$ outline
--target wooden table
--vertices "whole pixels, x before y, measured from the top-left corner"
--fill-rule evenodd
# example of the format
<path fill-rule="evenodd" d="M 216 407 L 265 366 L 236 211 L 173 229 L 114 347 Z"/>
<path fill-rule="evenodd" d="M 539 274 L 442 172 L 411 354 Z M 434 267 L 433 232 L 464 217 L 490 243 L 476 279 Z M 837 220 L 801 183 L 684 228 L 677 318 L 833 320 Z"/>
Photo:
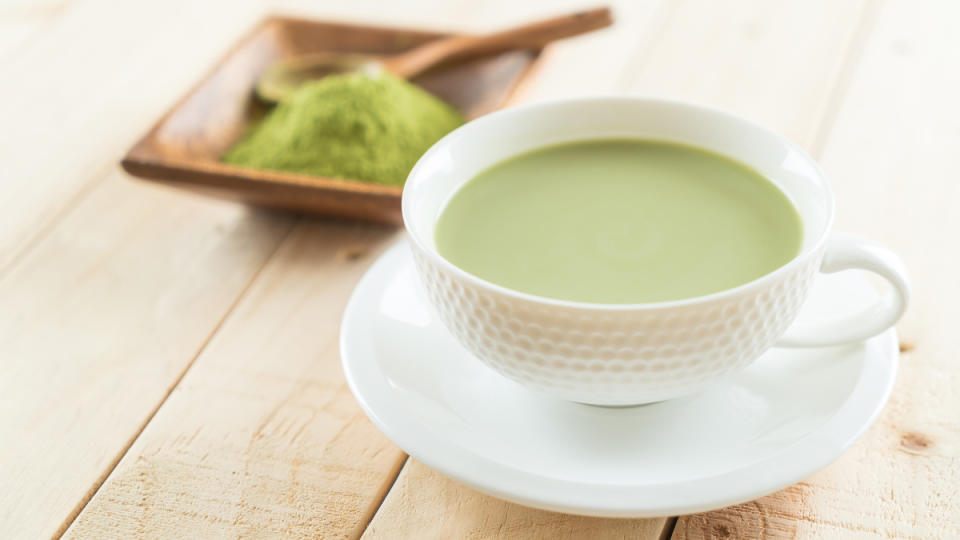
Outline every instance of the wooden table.
<path fill-rule="evenodd" d="M 402 233 L 393 229 L 278 214 L 207 199 L 129 179 L 116 165 L 123 152 L 240 34 L 267 11 L 301 13 L 335 19 L 479 31 L 584 4 L 575 0 L 264 2 L 253 0 L 134 2 L 126 0 L 13 0 L 0 4 L 0 325 L 0 538 L 271 537 L 299 538 L 622 538 L 873 537 L 960 538 L 960 272 L 958 268 L 960 115 L 960 2 L 859 1 L 617 1 L 617 27 L 553 47 L 537 79 L 521 90 L 521 101 L 613 91 L 695 100 L 731 109 L 786 133 L 820 160 L 839 194 L 839 229 L 867 234 L 890 245 L 905 258 L 915 278 L 915 300 L 900 326 L 902 363 L 893 396 L 879 422 L 833 466 L 796 485 L 753 502 L 699 515 L 643 520 L 605 520 L 553 514 L 502 502 L 451 482 L 407 457 L 367 421 L 344 384 L 337 351 L 338 323 L 348 294 L 367 266 Z"/>

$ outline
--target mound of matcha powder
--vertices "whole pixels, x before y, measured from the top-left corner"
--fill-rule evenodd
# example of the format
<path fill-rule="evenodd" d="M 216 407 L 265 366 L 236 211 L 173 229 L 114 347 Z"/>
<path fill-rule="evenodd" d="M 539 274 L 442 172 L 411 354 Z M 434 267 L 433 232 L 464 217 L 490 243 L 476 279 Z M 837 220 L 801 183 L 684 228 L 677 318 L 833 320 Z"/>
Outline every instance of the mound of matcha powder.
<path fill-rule="evenodd" d="M 222 157 L 223 162 L 243 166 L 401 186 L 417 160 L 432 144 L 465 121 L 460 113 L 442 101 L 416 86 L 386 73 L 372 74 L 357 72 L 327 77 L 301 86 L 289 101 L 279 105 Z"/>

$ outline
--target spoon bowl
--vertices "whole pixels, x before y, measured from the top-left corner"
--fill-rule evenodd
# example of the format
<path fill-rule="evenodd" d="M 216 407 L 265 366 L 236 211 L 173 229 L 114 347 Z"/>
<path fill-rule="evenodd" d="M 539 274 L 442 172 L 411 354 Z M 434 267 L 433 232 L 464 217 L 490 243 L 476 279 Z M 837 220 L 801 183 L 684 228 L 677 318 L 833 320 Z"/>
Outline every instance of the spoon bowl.
<path fill-rule="evenodd" d="M 344 54 L 346 53 L 330 52 L 320 52 L 297 56 L 277 61 L 268 68 L 258 80 L 255 89 L 256 95 L 261 99 L 268 102 L 279 102 L 284 101 L 295 92 L 297 88 L 306 82 L 320 79 L 327 76 L 367 69 L 376 70 L 378 65 L 376 56 L 360 54 Z"/>

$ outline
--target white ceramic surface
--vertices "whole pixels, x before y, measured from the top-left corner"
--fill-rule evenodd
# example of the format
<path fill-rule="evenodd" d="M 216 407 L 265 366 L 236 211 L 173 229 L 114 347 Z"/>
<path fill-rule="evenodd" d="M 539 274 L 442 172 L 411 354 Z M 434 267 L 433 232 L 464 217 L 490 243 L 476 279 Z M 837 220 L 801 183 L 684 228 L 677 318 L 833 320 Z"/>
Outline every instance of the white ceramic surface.
<path fill-rule="evenodd" d="M 530 387 L 573 401 L 609 405 L 648 403 L 696 393 L 730 373 L 743 369 L 779 340 L 788 345 L 818 345 L 843 343 L 872 336 L 892 326 L 905 310 L 909 291 L 905 268 L 894 254 L 874 243 L 848 235 L 829 235 L 833 217 L 833 196 L 816 162 L 788 140 L 741 118 L 712 109 L 670 101 L 611 97 L 573 100 L 516 107 L 482 117 L 451 133 L 427 152 L 412 171 L 403 191 L 403 218 L 412 240 L 416 265 L 440 319 L 468 350 L 500 373 Z M 567 141 L 604 137 L 644 137 L 684 142 L 725 154 L 748 164 L 778 185 L 797 207 L 805 226 L 802 252 L 785 266 L 743 286 L 698 298 L 653 304 L 609 305 L 566 302 L 515 292 L 480 279 L 450 264 L 435 251 L 433 226 L 449 199 L 467 181 L 489 165 L 526 150 Z M 818 272 L 833 272 L 850 268 L 869 269 L 891 282 L 891 293 L 865 310 L 809 324 L 784 337 Z"/>
<path fill-rule="evenodd" d="M 750 366 L 697 395 L 643 406 L 614 408 L 578 404 L 531 391 L 489 369 L 467 352 L 433 315 L 415 272 L 408 246 L 403 241 L 386 252 L 359 283 L 347 307 L 342 323 L 341 354 L 346 378 L 356 398 L 374 423 L 408 454 L 444 474 L 484 492 L 522 504 L 552 510 L 600 516 L 637 517 L 676 515 L 704 511 L 750 500 L 800 481 L 836 459 L 875 419 L 890 394 L 899 353 L 893 328 L 864 342 L 821 349 L 771 349 Z M 800 321 L 819 321 L 830 314 L 872 304 L 878 296 L 858 273 L 820 276 L 799 316 Z"/>

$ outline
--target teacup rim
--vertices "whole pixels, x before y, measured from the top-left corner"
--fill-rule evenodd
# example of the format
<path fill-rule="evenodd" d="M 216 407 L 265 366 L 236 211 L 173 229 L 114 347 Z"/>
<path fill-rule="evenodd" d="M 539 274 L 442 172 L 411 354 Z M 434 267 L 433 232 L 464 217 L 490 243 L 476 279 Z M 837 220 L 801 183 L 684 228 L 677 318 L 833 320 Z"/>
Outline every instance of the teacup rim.
<path fill-rule="evenodd" d="M 779 132 L 724 108 L 691 101 L 667 98 L 635 96 L 619 94 L 603 94 L 584 97 L 552 99 L 508 107 L 475 119 L 452 131 L 431 146 L 417 161 L 404 184 L 401 200 L 401 212 L 407 236 L 422 252 L 453 274 L 482 288 L 516 299 L 563 309 L 622 311 L 653 310 L 679 308 L 729 299 L 762 287 L 788 273 L 810 255 L 821 250 L 831 232 L 835 217 L 835 196 L 822 167 L 807 151 Z M 738 286 L 704 295 L 667 301 L 638 303 L 604 303 L 572 301 L 532 294 L 502 286 L 479 277 L 453 264 L 427 243 L 409 226 L 410 220 L 409 187 L 427 163 L 467 129 L 483 129 L 484 125 L 532 110 L 599 102 L 618 103 L 641 103 L 659 106 L 682 108 L 721 117 L 728 121 L 739 122 L 760 132 L 786 146 L 806 160 L 819 179 L 827 202 L 826 222 L 818 237 L 803 248 L 790 260 L 772 271 Z M 592 139 L 584 136 L 583 141 Z"/>

